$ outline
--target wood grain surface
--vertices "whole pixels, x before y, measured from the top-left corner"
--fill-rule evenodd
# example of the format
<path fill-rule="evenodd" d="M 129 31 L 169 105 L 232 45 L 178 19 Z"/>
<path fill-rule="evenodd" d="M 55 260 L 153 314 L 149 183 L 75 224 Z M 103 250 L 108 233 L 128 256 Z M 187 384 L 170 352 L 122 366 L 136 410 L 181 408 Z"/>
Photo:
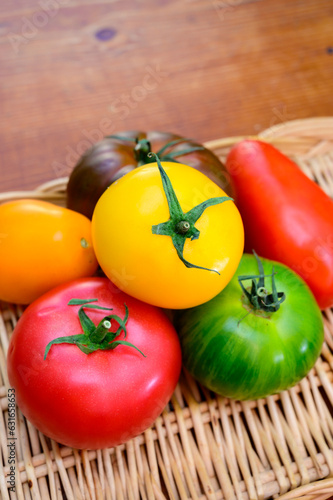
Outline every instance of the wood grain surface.
<path fill-rule="evenodd" d="M 298 118 L 333 115 L 333 4 L 332 0 L 140 0 L 0 0 L 0 72 L 1 84 L 0 191 L 33 188 L 47 180 L 68 175 L 83 151 L 107 134 L 132 129 L 172 131 L 200 141 L 235 135 L 254 134 L 272 125 Z"/>

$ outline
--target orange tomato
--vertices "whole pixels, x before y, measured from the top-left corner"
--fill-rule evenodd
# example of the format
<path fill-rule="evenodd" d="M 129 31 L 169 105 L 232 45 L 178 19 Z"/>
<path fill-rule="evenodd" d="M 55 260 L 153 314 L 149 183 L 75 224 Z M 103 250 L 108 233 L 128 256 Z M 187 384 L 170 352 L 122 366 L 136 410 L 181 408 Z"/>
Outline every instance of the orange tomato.
<path fill-rule="evenodd" d="M 98 267 L 91 240 L 91 221 L 80 213 L 44 201 L 24 199 L 5 203 L 0 206 L 0 300 L 21 304 L 28 304 L 55 286 L 77 278 L 92 276 Z"/>

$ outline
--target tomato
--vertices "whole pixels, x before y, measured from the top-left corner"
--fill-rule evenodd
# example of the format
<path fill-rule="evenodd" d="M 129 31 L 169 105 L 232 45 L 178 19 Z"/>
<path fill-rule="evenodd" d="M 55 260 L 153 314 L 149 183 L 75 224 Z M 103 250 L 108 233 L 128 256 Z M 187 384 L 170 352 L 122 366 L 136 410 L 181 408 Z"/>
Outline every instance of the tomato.
<path fill-rule="evenodd" d="M 93 214 L 92 225 L 93 245 L 100 265 L 107 277 L 125 292 L 139 299 L 160 307 L 175 309 L 193 306 L 208 300 L 218 293 L 230 280 L 237 267 L 243 251 L 243 228 L 241 218 L 233 201 L 212 181 L 200 172 L 186 165 L 163 162 L 163 167 L 158 158 L 158 163 L 140 167 L 130 172 L 111 185 L 100 198 Z"/>
<path fill-rule="evenodd" d="M 163 311 L 126 295 L 116 288 L 108 279 L 93 277 L 78 280 L 59 286 L 38 299 L 27 308 L 19 320 L 10 341 L 7 360 L 9 381 L 15 391 L 17 403 L 25 416 L 34 426 L 46 435 L 62 444 L 81 449 L 95 449 L 115 446 L 141 433 L 151 425 L 167 404 L 176 386 L 181 368 L 181 353 L 178 337 L 172 324 Z M 92 328 L 96 334 L 96 325 L 104 327 L 103 334 L 113 337 L 110 331 L 120 333 L 115 339 L 93 338 L 93 344 L 85 338 L 84 344 L 97 349 L 87 354 L 81 350 L 86 348 L 79 343 L 85 329 Z M 78 303 L 95 299 L 92 303 L 84 305 L 67 305 L 71 299 L 82 299 Z M 66 337 L 65 343 L 55 344 L 57 337 Z M 111 312 L 97 307 L 112 308 Z M 88 335 L 92 341 L 92 333 Z"/>
<path fill-rule="evenodd" d="M 245 253 L 235 275 L 225 289 L 210 301 L 197 307 L 177 312 L 176 327 L 181 340 L 184 366 L 197 380 L 210 389 L 226 397 L 244 400 L 261 398 L 290 388 L 306 376 L 319 356 L 324 338 L 321 312 L 311 291 L 304 281 L 290 269 L 282 264 L 265 259 L 259 259 L 253 255 Z"/>
<path fill-rule="evenodd" d="M 236 145 L 229 153 L 226 164 L 230 174 L 235 194 L 235 201 L 241 213 L 245 229 L 245 249 L 250 252 L 254 247 L 260 255 L 283 263 L 295 270 L 309 285 L 316 298 L 321 309 L 333 306 L 333 201 L 322 189 L 303 173 L 295 163 L 271 145 L 260 141 L 246 140 Z"/>
<path fill-rule="evenodd" d="M 95 206 L 99 198 L 108 186 L 120 177 L 138 167 L 154 161 L 148 154 L 152 151 L 157 152 L 162 160 L 185 163 L 207 175 L 227 193 L 231 194 L 229 179 L 224 166 L 213 152 L 198 143 L 175 134 L 155 131 L 146 132 L 136 131 L 128 131 L 106 137 L 101 141 L 93 145 L 80 159 L 71 173 L 67 187 L 67 207 L 77 211 L 91 218 Z"/>
<path fill-rule="evenodd" d="M 23 304 L 28 304 L 47 291 L 59 284 L 78 278 L 93 275 L 98 267 L 91 240 L 91 223 L 89 219 L 82 215 L 70 210 L 44 201 L 25 199 L 3 203 L 0 207 L 0 300 Z"/>

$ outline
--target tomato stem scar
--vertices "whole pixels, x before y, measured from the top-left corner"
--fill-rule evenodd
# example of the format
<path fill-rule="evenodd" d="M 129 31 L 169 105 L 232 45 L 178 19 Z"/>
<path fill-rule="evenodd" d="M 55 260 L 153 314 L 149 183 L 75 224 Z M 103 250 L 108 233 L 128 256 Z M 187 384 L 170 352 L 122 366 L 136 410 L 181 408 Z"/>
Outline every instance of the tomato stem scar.
<path fill-rule="evenodd" d="M 82 248 L 88 248 L 89 245 L 86 239 L 82 237 L 80 241 Z"/>

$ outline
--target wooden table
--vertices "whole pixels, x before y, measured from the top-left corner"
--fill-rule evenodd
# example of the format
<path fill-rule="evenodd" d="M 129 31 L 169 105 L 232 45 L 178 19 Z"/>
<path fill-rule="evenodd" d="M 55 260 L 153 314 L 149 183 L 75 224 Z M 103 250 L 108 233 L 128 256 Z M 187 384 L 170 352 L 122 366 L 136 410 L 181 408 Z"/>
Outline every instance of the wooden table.
<path fill-rule="evenodd" d="M 83 151 L 107 134 L 132 129 L 171 131 L 201 141 L 234 135 L 255 134 L 269 126 L 293 119 L 333 114 L 333 45 L 332 28 L 333 2 L 329 0 L 186 0 L 180 1 L 76 0 L 1 0 L 0 11 L 1 138 L 0 153 L 0 191 L 33 188 L 45 181 L 68 175 Z"/>
<path fill-rule="evenodd" d="M 84 150 L 107 134 L 133 129 L 171 131 L 202 142 L 228 136 L 253 135 L 268 127 L 299 118 L 333 115 L 333 41 L 332 30 L 333 0 L 140 0 L 0 0 L 0 99 L 1 113 L 0 136 L 0 192 L 34 188 L 45 181 L 68 175 Z"/>

